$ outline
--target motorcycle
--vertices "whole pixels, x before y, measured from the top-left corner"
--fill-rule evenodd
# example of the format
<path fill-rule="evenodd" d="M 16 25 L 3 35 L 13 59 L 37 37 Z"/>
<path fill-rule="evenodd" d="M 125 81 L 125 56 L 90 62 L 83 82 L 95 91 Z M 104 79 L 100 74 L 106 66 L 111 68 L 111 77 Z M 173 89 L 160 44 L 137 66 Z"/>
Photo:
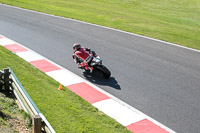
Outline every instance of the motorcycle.
<path fill-rule="evenodd" d="M 87 62 L 82 62 L 81 65 L 82 63 L 82 68 L 86 70 L 86 71 L 89 70 L 93 73 L 98 75 L 102 77 L 109 78 L 111 76 L 111 72 L 106 68 L 108 67 L 105 67 L 102 63 L 102 58 L 101 60 L 100 56 L 98 56 L 94 57 L 92 53 L 91 53 L 87 60 L 89 60 L 87 64 Z"/>
<path fill-rule="evenodd" d="M 103 65 L 102 64 L 102 60 L 98 55 L 97 57 L 93 57 L 92 62 L 91 60 L 90 66 L 93 67 L 93 71 L 91 71 L 98 75 L 102 76 L 106 78 L 109 78 L 111 74 L 111 72 Z"/>

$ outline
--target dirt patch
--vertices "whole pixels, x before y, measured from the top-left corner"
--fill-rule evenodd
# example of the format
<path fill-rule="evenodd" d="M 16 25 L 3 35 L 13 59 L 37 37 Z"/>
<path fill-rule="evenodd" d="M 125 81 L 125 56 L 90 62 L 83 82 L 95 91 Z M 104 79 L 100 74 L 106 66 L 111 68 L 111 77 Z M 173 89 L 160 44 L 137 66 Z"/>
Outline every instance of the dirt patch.
<path fill-rule="evenodd" d="M 14 129 L 14 130 L 19 132 L 22 133 L 30 133 L 31 132 L 23 118 L 19 118 L 21 117 L 17 118 L 12 118 L 6 121 L 11 125 L 12 125 L 12 129 Z"/>
<path fill-rule="evenodd" d="M 14 133 L 18 132 L 21 133 L 31 133 L 31 129 L 29 128 L 30 123 L 30 119 L 28 115 L 18 107 L 15 101 L 12 97 L 6 97 L 5 95 L 0 92 L 0 133 Z"/>

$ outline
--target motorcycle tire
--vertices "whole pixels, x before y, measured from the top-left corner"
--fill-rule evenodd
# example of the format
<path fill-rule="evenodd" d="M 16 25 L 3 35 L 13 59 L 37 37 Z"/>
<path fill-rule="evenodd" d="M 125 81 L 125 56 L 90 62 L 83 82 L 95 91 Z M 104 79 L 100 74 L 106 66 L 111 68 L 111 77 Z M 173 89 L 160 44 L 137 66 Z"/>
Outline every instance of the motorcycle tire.
<path fill-rule="evenodd" d="M 103 65 L 100 65 L 96 66 L 97 68 L 98 69 L 102 72 L 103 72 L 103 76 L 106 78 L 109 78 L 111 76 L 111 72 Z"/>

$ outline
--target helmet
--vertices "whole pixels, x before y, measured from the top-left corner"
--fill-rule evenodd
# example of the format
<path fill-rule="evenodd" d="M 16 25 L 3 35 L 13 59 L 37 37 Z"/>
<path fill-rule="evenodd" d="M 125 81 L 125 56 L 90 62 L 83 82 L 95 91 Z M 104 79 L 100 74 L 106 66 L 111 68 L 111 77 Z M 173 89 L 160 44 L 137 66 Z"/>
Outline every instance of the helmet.
<path fill-rule="evenodd" d="M 73 50 L 75 51 L 80 49 L 81 48 L 81 44 L 75 43 L 73 46 Z"/>

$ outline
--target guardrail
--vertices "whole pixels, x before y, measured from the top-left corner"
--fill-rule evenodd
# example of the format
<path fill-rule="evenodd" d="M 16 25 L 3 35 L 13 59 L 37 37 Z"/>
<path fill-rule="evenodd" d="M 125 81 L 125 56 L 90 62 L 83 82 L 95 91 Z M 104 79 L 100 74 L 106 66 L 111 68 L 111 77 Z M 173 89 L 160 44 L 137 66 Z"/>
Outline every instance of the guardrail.
<path fill-rule="evenodd" d="M 40 111 L 29 95 L 25 89 L 19 81 L 14 73 L 11 68 L 7 68 L 9 69 L 4 69 L 2 72 L 0 69 L 0 91 L 4 91 L 5 93 L 5 94 L 9 95 L 12 93 L 14 94 L 17 99 L 24 110 L 26 112 L 31 115 L 32 119 L 33 131 L 33 133 L 39 133 L 43 132 L 50 133 L 55 133 L 54 129 L 52 127 L 45 117 Z"/>

